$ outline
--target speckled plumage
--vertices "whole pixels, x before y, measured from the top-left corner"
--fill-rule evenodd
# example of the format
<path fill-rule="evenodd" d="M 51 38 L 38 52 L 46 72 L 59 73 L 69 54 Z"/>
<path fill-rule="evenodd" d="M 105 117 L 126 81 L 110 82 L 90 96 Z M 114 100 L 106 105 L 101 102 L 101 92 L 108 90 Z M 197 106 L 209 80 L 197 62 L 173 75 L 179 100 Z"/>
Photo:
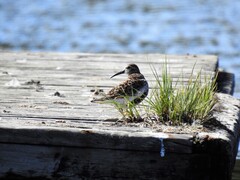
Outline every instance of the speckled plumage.
<path fill-rule="evenodd" d="M 138 67 L 134 64 L 129 64 L 125 69 L 125 70 L 119 72 L 112 76 L 111 78 L 120 74 L 126 73 L 128 75 L 128 79 L 117 86 L 113 88 L 107 93 L 105 97 L 97 99 L 92 100 L 92 102 L 96 102 L 103 103 L 109 101 L 114 101 L 122 104 L 126 104 L 126 97 L 132 102 L 135 104 L 139 103 L 147 96 L 148 92 L 148 84 L 145 78 L 140 72 Z"/>

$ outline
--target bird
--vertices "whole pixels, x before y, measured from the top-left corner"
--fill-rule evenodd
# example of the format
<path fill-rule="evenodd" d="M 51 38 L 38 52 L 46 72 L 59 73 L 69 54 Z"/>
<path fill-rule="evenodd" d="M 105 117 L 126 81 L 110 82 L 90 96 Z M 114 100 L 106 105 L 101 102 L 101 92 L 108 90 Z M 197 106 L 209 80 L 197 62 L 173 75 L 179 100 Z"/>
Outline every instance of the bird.
<path fill-rule="evenodd" d="M 103 97 L 102 98 L 94 99 L 90 102 L 99 103 L 115 103 L 119 104 L 123 106 L 127 106 L 128 103 L 133 103 L 131 104 L 136 105 L 143 101 L 143 99 L 147 97 L 149 89 L 148 83 L 144 76 L 145 75 L 142 75 L 137 65 L 135 64 L 129 64 L 125 69 L 117 73 L 110 77 L 111 78 L 112 78 L 121 74 L 126 74 L 129 76 L 128 77 L 125 81 L 114 87 Z"/>

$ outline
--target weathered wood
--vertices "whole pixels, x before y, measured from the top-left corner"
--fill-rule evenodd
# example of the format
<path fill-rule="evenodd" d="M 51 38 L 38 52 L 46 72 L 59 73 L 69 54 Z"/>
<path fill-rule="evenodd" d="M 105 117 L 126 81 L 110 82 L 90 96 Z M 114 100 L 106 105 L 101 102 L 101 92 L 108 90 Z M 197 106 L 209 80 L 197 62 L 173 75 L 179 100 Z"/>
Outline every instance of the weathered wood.
<path fill-rule="evenodd" d="M 234 77 L 235 79 L 234 74 L 222 71 L 218 72 L 218 75 L 216 80 L 217 82 L 217 87 L 218 91 L 224 93 L 233 95 L 235 84 Z"/>
<path fill-rule="evenodd" d="M 115 54 L 100 54 L 60 53 L 2 53 L 0 59 L 0 75 L 1 81 L 0 98 L 0 102 L 2 106 L 4 116 L 13 116 L 17 117 L 21 116 L 34 117 L 68 118 L 71 113 L 71 118 L 80 119 L 78 118 L 89 119 L 104 119 L 119 118 L 119 114 L 110 106 L 92 104 L 90 101 L 93 93 L 91 91 L 98 87 L 107 91 L 113 86 L 124 80 L 125 76 L 120 76 L 115 79 L 108 79 L 111 75 L 122 69 L 129 63 L 137 63 L 142 72 L 146 77 L 152 88 L 154 85 L 154 79 L 150 66 L 154 66 L 157 70 L 161 71 L 162 65 L 167 62 L 172 75 L 176 81 L 182 76 L 186 82 L 191 75 L 196 76 L 202 69 L 202 75 L 213 76 L 218 65 L 216 56 L 194 55 L 181 55 L 183 56 L 154 54 L 144 55 L 135 55 L 125 54 L 121 55 Z M 15 79 L 21 84 L 16 87 L 8 86 L 9 82 Z M 64 98 L 52 96 L 57 91 L 63 94 Z M 32 80 L 39 81 L 39 85 L 31 84 Z M 94 114 L 89 110 L 95 109 Z"/>
<path fill-rule="evenodd" d="M 218 99 L 218 103 L 216 104 L 215 109 L 212 115 L 212 118 L 205 122 L 205 126 L 211 130 L 211 133 L 202 132 L 198 133 L 195 139 L 201 139 L 203 140 L 200 144 L 196 146 L 196 152 L 208 153 L 212 156 L 212 160 L 216 163 L 212 170 L 216 174 L 215 179 L 231 179 L 231 173 L 234 167 L 236 156 L 237 155 L 240 131 L 240 100 L 236 99 L 229 95 L 223 94 L 219 93 L 221 94 L 217 94 Z M 219 168 L 220 169 L 226 170 L 222 172 L 219 172 Z"/>
<path fill-rule="evenodd" d="M 122 69 L 129 63 L 137 63 L 150 84 L 150 88 L 154 88 L 154 78 L 151 70 L 151 66 L 155 67 L 157 71 L 161 72 L 162 65 L 167 62 L 171 75 L 176 82 L 182 76 L 184 83 L 188 81 L 191 75 L 195 77 L 201 70 L 202 78 L 206 76 L 213 77 L 218 67 L 218 60 L 216 56 L 196 55 L 167 55 L 151 54 L 147 55 L 115 54 L 50 53 L 49 53 L 24 53 L 2 53 L 0 59 L 0 177 L 15 177 L 19 176 L 28 177 L 60 178 L 127 179 L 179 179 L 230 179 L 239 137 L 239 101 L 228 95 L 218 94 L 219 102 L 216 107 L 211 119 L 204 124 L 208 131 L 203 132 L 196 130 L 188 132 L 183 130 L 175 132 L 170 128 L 163 131 L 159 129 L 137 125 L 116 125 L 115 121 L 121 117 L 117 111 L 109 105 L 90 104 L 94 88 L 108 91 L 112 86 L 116 85 L 125 78 L 124 76 L 113 79 L 108 79 L 111 75 Z M 160 156 L 161 150 L 165 150 L 165 157 Z M 59 95 L 54 95 L 57 91 Z"/>
<path fill-rule="evenodd" d="M 210 159 L 206 154 L 199 155 L 173 154 L 169 154 L 167 158 L 161 158 L 157 152 L 131 151 L 125 151 L 106 149 L 80 148 L 66 147 L 52 147 L 40 146 L 0 144 L 0 152 L 4 165 L 0 163 L 1 167 L 0 176 L 6 175 L 9 176 L 17 172 L 21 172 L 21 175 L 25 177 L 31 177 L 65 179 L 144 179 L 160 179 L 179 179 L 194 179 L 198 180 L 207 179 L 207 173 L 203 175 L 202 171 L 210 172 L 209 166 L 204 163 Z M 189 160 L 189 156 L 191 156 L 191 162 Z M 193 167 L 191 163 L 194 163 Z M 8 172 L 4 174 L 3 172 Z"/>

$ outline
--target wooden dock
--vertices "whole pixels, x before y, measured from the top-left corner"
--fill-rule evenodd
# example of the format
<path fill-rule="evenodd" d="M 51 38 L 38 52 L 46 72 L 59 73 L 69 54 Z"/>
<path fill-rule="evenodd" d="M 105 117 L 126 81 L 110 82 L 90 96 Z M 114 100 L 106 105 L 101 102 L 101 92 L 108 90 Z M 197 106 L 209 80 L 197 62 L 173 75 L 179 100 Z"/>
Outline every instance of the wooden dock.
<path fill-rule="evenodd" d="M 160 72 L 163 64 L 167 61 L 172 77 L 176 80 L 182 76 L 187 83 L 194 67 L 193 76 L 201 70 L 203 75 L 215 75 L 218 69 L 218 57 L 208 55 L 170 55 L 150 54 L 146 55 L 120 54 L 92 54 L 70 53 L 1 53 L 0 60 L 0 177 L 8 179 L 34 178 L 45 179 L 195 179 L 207 180 L 220 179 L 231 179 L 231 173 L 234 166 L 238 145 L 240 125 L 239 114 L 240 102 L 230 95 L 233 91 L 234 80 L 231 74 L 221 74 L 218 79 L 218 90 L 224 93 L 217 93 L 218 101 L 211 118 L 202 128 L 189 131 L 182 127 L 171 130 L 175 127 L 164 127 L 163 130 L 134 124 L 120 125 L 115 122 L 122 116 L 111 106 L 90 103 L 94 90 L 99 89 L 106 91 L 126 78 L 124 75 L 113 79 L 108 78 L 130 63 L 136 63 L 152 88 L 154 84 L 154 79 L 151 69 L 153 65 Z M 164 153 L 164 158 L 159 154 Z"/>

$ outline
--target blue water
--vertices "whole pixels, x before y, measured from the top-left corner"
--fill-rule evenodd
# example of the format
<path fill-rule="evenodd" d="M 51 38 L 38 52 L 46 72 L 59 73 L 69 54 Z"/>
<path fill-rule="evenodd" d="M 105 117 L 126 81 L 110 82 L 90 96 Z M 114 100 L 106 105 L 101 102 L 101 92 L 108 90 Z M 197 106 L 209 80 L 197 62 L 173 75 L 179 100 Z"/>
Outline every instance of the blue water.
<path fill-rule="evenodd" d="M 141 53 L 194 54 L 214 54 L 219 56 L 220 62 L 220 67 L 235 74 L 236 82 L 235 92 L 234 96 L 240 99 L 240 22 L 240 1 L 234 0 L 156 0 L 63 0 L 0 0 L 0 50 L 12 50 L 19 51 L 23 50 L 36 51 L 86 52 L 133 53 Z"/>
<path fill-rule="evenodd" d="M 52 0 L 0 0 L 0 49 L 15 50 L 46 51 L 60 51 L 67 52 L 71 51 L 86 52 L 103 52 L 126 53 L 155 53 L 184 54 L 188 53 L 195 54 L 214 54 L 219 55 L 221 67 L 236 74 L 236 85 L 235 96 L 240 97 L 239 73 L 240 65 L 239 54 L 240 56 L 240 23 L 238 22 L 240 18 L 240 1 L 232 0 L 194 0 L 190 1 L 184 0 L 167 0 L 163 1 L 155 0 L 124 0 L 120 1 L 114 0 L 60 0 L 56 1 Z"/>

